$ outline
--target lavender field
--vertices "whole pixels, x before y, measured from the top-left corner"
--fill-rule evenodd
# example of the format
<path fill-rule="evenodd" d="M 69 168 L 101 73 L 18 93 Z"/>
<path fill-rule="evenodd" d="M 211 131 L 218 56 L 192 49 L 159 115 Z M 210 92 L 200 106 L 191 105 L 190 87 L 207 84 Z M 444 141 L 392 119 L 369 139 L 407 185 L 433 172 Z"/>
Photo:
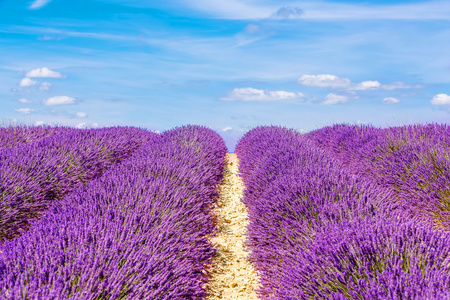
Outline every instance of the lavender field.
<path fill-rule="evenodd" d="M 213 208 L 219 196 L 227 149 L 221 136 L 207 127 L 187 125 L 158 134 L 134 127 L 116 127 L 82 130 L 65 127 L 0 127 L 0 299 L 206 299 L 210 272 L 217 249 L 210 241 L 218 230 Z M 383 129 L 369 126 L 336 125 L 303 134 L 291 129 L 275 126 L 255 127 L 240 139 L 235 151 L 239 160 L 239 172 L 245 186 L 243 200 L 248 211 L 247 246 L 250 251 L 249 259 L 259 275 L 259 287 L 256 291 L 259 299 L 450 299 L 450 126 L 430 124 L 387 128 Z"/>

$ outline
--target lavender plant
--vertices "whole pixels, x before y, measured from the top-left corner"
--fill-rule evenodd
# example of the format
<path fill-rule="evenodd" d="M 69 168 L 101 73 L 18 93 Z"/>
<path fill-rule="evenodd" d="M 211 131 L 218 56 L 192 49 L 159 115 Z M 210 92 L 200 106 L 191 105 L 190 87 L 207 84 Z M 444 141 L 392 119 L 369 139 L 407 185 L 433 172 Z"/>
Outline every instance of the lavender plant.
<path fill-rule="evenodd" d="M 396 191 L 387 185 L 381 185 L 366 174 L 356 173 L 352 170 L 364 170 L 355 161 L 332 158 L 323 148 L 326 142 L 318 138 L 314 143 L 287 130 L 283 134 L 292 136 L 283 138 L 270 136 L 274 129 L 261 127 L 243 137 L 236 148 L 241 161 L 258 162 L 250 168 L 244 162 L 239 169 L 248 176 L 244 200 L 249 209 L 248 245 L 251 250 L 251 257 L 261 277 L 260 298 L 266 299 L 439 299 L 448 297 L 450 289 L 448 277 L 450 241 L 447 233 L 434 230 L 429 222 L 418 223 L 410 219 L 404 212 L 403 207 L 394 200 L 397 195 Z M 352 148 L 342 141 L 355 139 L 357 155 L 364 157 L 364 148 L 379 139 L 370 127 L 363 128 L 358 134 L 364 134 L 366 139 L 363 143 L 344 127 L 337 128 L 343 131 L 343 135 L 335 134 L 343 139 L 332 142 L 330 148 Z M 260 160 L 251 156 L 259 154 L 251 148 L 260 141 L 264 148 L 264 157 Z M 251 142 L 244 141 L 247 137 L 254 138 Z M 276 139 L 277 143 L 269 142 Z"/>
<path fill-rule="evenodd" d="M 396 194 L 392 200 L 414 219 L 433 221 L 435 227 L 450 229 L 450 168 L 450 127 L 446 125 L 429 124 L 427 125 L 415 125 L 382 129 L 378 129 L 371 127 L 364 127 L 341 125 L 326 128 L 307 134 L 309 138 L 344 162 L 354 173 L 363 174 L 380 185 L 394 190 Z"/>
<path fill-rule="evenodd" d="M 204 285 L 206 281 L 204 274 L 204 266 L 210 264 L 214 250 L 208 238 L 215 230 L 210 207 L 214 200 L 220 179 L 217 174 L 224 166 L 225 144 L 215 132 L 199 126 L 187 126 L 163 133 L 161 137 L 153 137 L 147 145 L 128 159 L 104 172 L 103 176 L 79 187 L 50 208 L 42 218 L 31 227 L 29 231 L 17 239 L 8 241 L 0 249 L 0 299 L 200 299 L 205 296 Z M 187 144 L 180 137 L 192 142 Z"/>
<path fill-rule="evenodd" d="M 0 127 L 0 151 L 5 148 L 15 148 L 21 145 L 36 142 L 40 140 L 49 136 L 53 136 L 64 133 L 75 129 L 71 129 L 67 127 L 37 126 L 39 127 L 33 126 L 20 125 L 18 126 L 14 126 Z"/>
<path fill-rule="evenodd" d="M 114 127 L 110 128 L 86 130 L 75 130 L 62 134 L 48 137 L 37 142 L 3 150 L 0 160 L 0 242 L 17 236 L 27 229 L 31 221 L 39 217 L 53 201 L 59 200 L 77 186 L 101 175 L 104 170 L 128 157 L 136 150 L 144 145 L 155 134 L 142 129 L 122 127 Z"/>

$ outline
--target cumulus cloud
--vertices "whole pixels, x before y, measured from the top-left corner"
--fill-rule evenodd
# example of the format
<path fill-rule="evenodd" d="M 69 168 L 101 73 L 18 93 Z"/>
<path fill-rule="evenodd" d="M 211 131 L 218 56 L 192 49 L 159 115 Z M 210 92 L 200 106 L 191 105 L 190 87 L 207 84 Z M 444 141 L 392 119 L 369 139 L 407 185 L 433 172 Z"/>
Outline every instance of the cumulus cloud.
<path fill-rule="evenodd" d="M 349 78 L 340 78 L 334 75 L 326 74 L 320 74 L 318 75 L 303 75 L 298 79 L 298 83 L 302 85 L 314 87 L 329 88 L 349 88 L 352 84 Z"/>
<path fill-rule="evenodd" d="M 83 112 L 77 112 L 76 114 L 78 118 L 83 118 L 87 117 L 87 113 Z"/>
<path fill-rule="evenodd" d="M 226 132 L 231 130 L 234 128 L 230 127 L 226 127 L 222 129 L 222 132 Z"/>
<path fill-rule="evenodd" d="M 45 90 L 45 92 L 50 91 L 50 87 L 53 85 L 49 82 L 42 82 L 39 86 L 39 90 L 44 92 Z"/>
<path fill-rule="evenodd" d="M 304 13 L 305 12 L 301 9 L 297 7 L 281 7 L 278 11 L 273 14 L 271 18 L 274 19 L 296 19 L 301 17 Z"/>
<path fill-rule="evenodd" d="M 22 98 L 18 100 L 21 104 L 22 103 L 26 104 L 31 103 L 31 102 L 32 101 Z"/>
<path fill-rule="evenodd" d="M 30 114 L 30 112 L 34 111 L 34 109 L 28 108 L 18 108 L 20 109 L 15 109 L 15 111 L 25 114 Z"/>
<path fill-rule="evenodd" d="M 378 89 L 381 87 L 381 83 L 377 81 L 363 81 L 362 83 L 356 84 L 349 89 L 354 90 L 371 90 Z"/>
<path fill-rule="evenodd" d="M 397 99 L 392 97 L 387 97 L 383 99 L 382 102 L 386 104 L 395 104 L 400 103 L 400 100 Z"/>
<path fill-rule="evenodd" d="M 438 94 L 434 96 L 430 102 L 433 105 L 449 105 L 450 103 L 450 95 L 444 94 Z"/>
<path fill-rule="evenodd" d="M 31 9 L 38 9 L 44 6 L 50 2 L 52 0 L 36 0 L 28 7 Z"/>
<path fill-rule="evenodd" d="M 71 97 L 65 96 L 56 96 L 47 99 L 43 101 L 44 104 L 48 106 L 55 105 L 62 105 L 73 104 L 75 103 L 75 99 Z"/>
<path fill-rule="evenodd" d="M 34 125 L 36 126 L 40 126 L 45 124 L 45 122 L 43 121 L 36 121 Z"/>
<path fill-rule="evenodd" d="M 246 88 L 235 88 L 229 93 L 227 97 L 220 98 L 221 100 L 228 101 L 272 101 L 292 99 L 304 97 L 303 93 L 296 93 L 284 91 L 266 91 L 252 88 L 248 87 Z"/>
<path fill-rule="evenodd" d="M 33 86 L 38 82 L 29 78 L 24 78 L 19 82 L 19 86 L 24 87 L 29 87 Z"/>
<path fill-rule="evenodd" d="M 35 78 L 60 78 L 64 77 L 61 73 L 54 71 L 51 70 L 45 67 L 41 68 L 34 69 L 26 73 L 26 77 Z"/>
<path fill-rule="evenodd" d="M 89 123 L 81 122 L 83 123 L 79 123 L 73 127 L 76 127 L 74 128 L 80 129 L 97 128 L 99 127 L 99 124 L 97 123 L 87 124 Z M 159 134 L 159 131 L 158 132 Z"/>
<path fill-rule="evenodd" d="M 88 127 L 87 123 L 80 123 L 76 125 L 75 128 L 80 129 L 88 128 Z"/>
<path fill-rule="evenodd" d="M 322 102 L 322 104 L 327 105 L 332 105 L 344 103 L 348 102 L 349 98 L 347 96 L 343 95 L 339 95 L 331 93 L 325 97 L 325 101 Z"/>

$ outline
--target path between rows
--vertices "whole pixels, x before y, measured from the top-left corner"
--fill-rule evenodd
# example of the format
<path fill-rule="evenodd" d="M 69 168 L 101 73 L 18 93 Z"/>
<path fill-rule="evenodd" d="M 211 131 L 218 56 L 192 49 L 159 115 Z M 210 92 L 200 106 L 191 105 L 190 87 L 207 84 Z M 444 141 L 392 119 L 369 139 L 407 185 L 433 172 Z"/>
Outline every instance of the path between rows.
<path fill-rule="evenodd" d="M 211 240 L 218 250 L 213 261 L 214 266 L 212 270 L 206 300 L 221 299 L 225 300 L 238 299 L 242 300 L 253 299 L 258 299 L 255 292 L 258 286 L 258 279 L 257 274 L 250 261 L 247 260 L 248 252 L 244 245 L 246 237 L 246 228 L 249 222 L 246 208 L 242 201 L 244 185 L 238 173 L 238 159 L 236 154 L 226 154 L 226 165 L 220 190 L 221 190 L 220 196 L 217 204 L 218 224 L 219 231 L 216 237 Z"/>

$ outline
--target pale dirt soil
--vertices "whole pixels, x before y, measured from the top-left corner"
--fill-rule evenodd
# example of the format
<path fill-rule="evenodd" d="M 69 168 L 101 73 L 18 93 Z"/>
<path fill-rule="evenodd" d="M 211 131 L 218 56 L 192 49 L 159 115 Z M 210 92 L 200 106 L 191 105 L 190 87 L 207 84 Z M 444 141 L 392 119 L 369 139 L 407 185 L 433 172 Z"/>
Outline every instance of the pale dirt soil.
<path fill-rule="evenodd" d="M 245 205 L 241 202 L 244 186 L 242 181 L 238 174 L 238 157 L 234 154 L 227 154 L 226 157 L 227 162 L 223 180 L 220 189 L 221 191 L 215 211 L 218 218 L 218 226 L 219 230 L 217 236 L 211 238 L 211 242 L 216 246 L 218 250 L 213 260 L 213 268 L 210 274 L 210 279 L 207 289 L 207 300 L 220 299 L 224 299 L 228 300 L 235 299 L 245 300 L 258 299 L 255 291 L 258 286 L 258 277 L 256 272 L 251 263 L 247 260 L 248 252 L 244 245 L 246 229 L 249 222 Z"/>

